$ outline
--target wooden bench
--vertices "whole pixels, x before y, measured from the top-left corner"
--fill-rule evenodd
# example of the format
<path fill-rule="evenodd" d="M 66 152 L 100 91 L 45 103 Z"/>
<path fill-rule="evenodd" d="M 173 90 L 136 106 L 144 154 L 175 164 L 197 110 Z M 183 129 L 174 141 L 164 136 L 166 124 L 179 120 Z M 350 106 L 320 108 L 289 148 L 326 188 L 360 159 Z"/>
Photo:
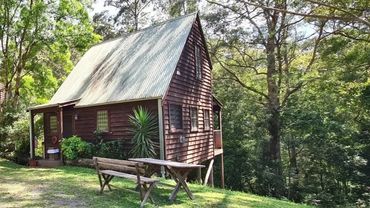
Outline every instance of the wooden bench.
<path fill-rule="evenodd" d="M 138 189 L 139 187 L 140 193 L 141 207 L 143 207 L 149 197 L 153 204 L 154 202 L 150 194 L 153 189 L 155 185 L 160 180 L 149 178 L 144 176 L 145 172 L 144 165 L 143 163 L 135 162 L 131 161 L 114 159 L 97 157 L 93 157 L 94 164 L 97 172 L 100 185 L 101 189 L 100 188 L 100 193 L 104 193 L 103 192 L 106 185 L 111 191 L 110 181 L 115 177 L 125 178 L 136 182 Z"/>

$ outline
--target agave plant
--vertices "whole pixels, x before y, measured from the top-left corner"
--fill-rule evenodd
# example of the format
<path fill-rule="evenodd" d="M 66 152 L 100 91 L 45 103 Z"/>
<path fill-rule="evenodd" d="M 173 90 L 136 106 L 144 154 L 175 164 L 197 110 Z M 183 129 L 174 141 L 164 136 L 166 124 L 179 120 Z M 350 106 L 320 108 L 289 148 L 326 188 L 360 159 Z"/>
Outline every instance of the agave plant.
<path fill-rule="evenodd" d="M 154 116 L 146 109 L 140 106 L 133 110 L 133 115 L 129 115 L 129 123 L 132 125 L 130 130 L 134 135 L 132 139 L 133 147 L 130 153 L 133 157 L 148 157 L 152 158 L 152 157 L 156 156 L 155 148 L 158 146 L 153 140 L 158 134 L 158 127 L 157 122 Z"/>

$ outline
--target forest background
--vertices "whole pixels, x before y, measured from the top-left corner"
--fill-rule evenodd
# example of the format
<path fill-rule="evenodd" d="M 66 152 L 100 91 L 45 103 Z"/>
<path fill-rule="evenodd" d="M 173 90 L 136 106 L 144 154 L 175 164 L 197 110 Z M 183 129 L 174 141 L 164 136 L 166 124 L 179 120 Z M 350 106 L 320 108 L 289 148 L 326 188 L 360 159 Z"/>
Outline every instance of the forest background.
<path fill-rule="evenodd" d="M 238 0 L 101 0 L 97 1 L 57 0 L 1 0 L 0 6 L 0 152 L 2 156 L 20 157 L 28 154 L 28 120 L 27 107 L 47 102 L 68 75 L 85 51 L 95 44 L 175 17 L 199 11 L 213 65 L 213 78 L 214 94 L 223 104 L 223 137 L 225 160 L 225 182 L 228 189 L 243 191 L 326 207 L 347 206 L 370 206 L 370 69 L 370 2 L 366 0 L 252 0 L 248 1 Z"/>

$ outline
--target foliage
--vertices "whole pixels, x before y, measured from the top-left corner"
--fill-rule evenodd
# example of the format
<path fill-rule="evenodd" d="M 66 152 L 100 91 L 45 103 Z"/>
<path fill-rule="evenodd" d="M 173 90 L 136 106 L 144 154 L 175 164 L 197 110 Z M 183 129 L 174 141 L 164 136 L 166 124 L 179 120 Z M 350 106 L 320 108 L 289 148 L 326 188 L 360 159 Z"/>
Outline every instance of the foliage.
<path fill-rule="evenodd" d="M 33 105 L 46 103 L 50 98 L 71 70 L 83 52 L 93 44 L 97 43 L 101 38 L 93 32 L 93 27 L 90 21 L 84 4 L 76 0 L 45 1 L 35 0 L 10 0 L 8 1 L 0 1 L 0 83 L 5 84 L 5 101 L 0 104 L 0 151 L 14 152 L 15 143 L 21 142 L 29 137 L 19 137 L 12 135 L 12 130 L 19 131 L 15 125 L 18 121 L 27 123 L 28 115 L 26 108 Z M 42 123 L 42 119 L 36 119 L 36 126 L 37 132 L 42 132 L 39 128 Z M 24 129 L 24 134 L 28 134 L 28 130 Z"/>
<path fill-rule="evenodd" d="M 98 145 L 103 143 L 105 138 L 104 139 L 105 135 L 105 132 L 97 129 L 97 131 L 96 129 L 93 133 L 95 138 L 95 144 L 96 144 Z"/>
<path fill-rule="evenodd" d="M 231 187 L 264 195 L 285 197 L 298 202 L 302 201 L 327 207 L 368 200 L 363 196 L 367 194 L 368 165 L 368 146 L 360 141 L 368 141 L 368 129 L 369 115 L 368 106 L 361 101 L 366 95 L 366 87 L 369 82 L 369 39 L 367 23 L 368 19 L 364 12 L 365 0 L 357 3 L 328 1 L 324 2 L 314 1 L 301 2 L 275 1 L 238 1 L 230 2 L 209 0 L 210 6 L 207 15 L 208 32 L 211 39 L 209 43 L 211 56 L 214 61 L 215 94 L 224 104 L 223 118 L 226 172 L 232 176 L 226 178 L 226 184 Z M 238 176 L 226 170 L 238 169 L 242 174 Z M 350 21 L 353 27 L 341 27 L 337 25 L 347 25 Z M 349 11 L 350 6 L 357 8 L 358 13 L 353 10 Z M 298 32 L 305 27 L 306 33 Z M 243 158 L 243 163 L 234 158 Z M 250 133 L 257 130 L 256 136 Z M 329 7 L 333 13 L 326 12 Z M 232 148 L 229 153 L 226 148 Z M 245 171 L 248 166 L 251 170 Z"/>
<path fill-rule="evenodd" d="M 118 159 L 128 159 L 128 157 L 126 151 L 124 151 L 126 146 L 124 142 L 120 140 L 116 140 L 114 141 L 110 141 L 101 143 L 94 145 L 93 146 L 93 151 L 92 155 L 96 156 L 103 157 Z"/>
<path fill-rule="evenodd" d="M 148 22 L 149 23 L 153 23 L 159 19 L 159 15 L 153 15 L 149 16 L 149 9 L 156 9 L 161 1 L 155 0 L 146 1 L 144 0 L 129 0 L 125 1 L 117 0 L 104 0 L 104 4 L 107 8 L 107 9 L 93 15 L 93 21 L 96 23 L 95 32 L 102 35 L 106 39 L 114 37 L 121 34 L 137 31 L 145 26 L 149 26 Z"/>
<path fill-rule="evenodd" d="M 79 158 L 91 157 L 91 145 L 84 141 L 79 137 L 75 136 L 71 136 L 73 137 L 65 138 L 63 139 L 61 143 L 61 149 L 66 159 L 71 160 L 75 160 Z"/>
<path fill-rule="evenodd" d="M 140 106 L 133 110 L 133 115 L 129 115 L 129 122 L 131 125 L 130 133 L 131 131 L 133 133 L 132 144 L 133 142 L 133 147 L 130 153 L 134 157 L 154 157 L 156 154 L 155 147 L 157 146 L 153 140 L 157 136 L 158 132 L 158 125 L 154 116 L 146 109 Z"/>

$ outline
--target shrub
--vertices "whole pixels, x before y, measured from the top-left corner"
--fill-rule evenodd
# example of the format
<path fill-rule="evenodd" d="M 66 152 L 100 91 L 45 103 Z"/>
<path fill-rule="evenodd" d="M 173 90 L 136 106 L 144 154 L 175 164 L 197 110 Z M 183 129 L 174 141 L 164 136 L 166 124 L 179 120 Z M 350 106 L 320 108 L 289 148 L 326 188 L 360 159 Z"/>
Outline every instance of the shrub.
<path fill-rule="evenodd" d="M 74 136 L 67 138 L 63 139 L 62 143 L 61 144 L 61 148 L 64 156 L 69 160 L 75 160 L 79 158 L 86 157 L 91 157 L 91 145 L 88 143 L 84 141 L 79 137 L 75 136 Z"/>
<path fill-rule="evenodd" d="M 12 160 L 19 164 L 25 165 L 28 161 L 30 155 L 29 130 L 29 122 L 26 116 L 19 116 L 17 121 L 16 121 L 10 125 L 4 126 L 1 127 L 2 134 L 6 134 L 6 140 L 1 144 L 2 148 L 0 148 L 0 152 L 2 156 Z"/>
<path fill-rule="evenodd" d="M 155 148 L 157 145 L 153 142 L 152 138 L 156 137 L 158 132 L 158 126 L 155 117 L 147 110 L 140 106 L 138 108 L 133 110 L 133 115 L 129 115 L 129 122 L 132 126 L 130 130 L 134 135 L 132 139 L 133 147 L 130 153 L 131 153 L 133 157 L 153 157 L 156 155 Z"/>
<path fill-rule="evenodd" d="M 101 157 L 113 158 L 118 159 L 126 159 L 128 158 L 126 154 L 125 155 L 124 146 L 125 146 L 123 142 L 121 141 L 108 141 L 110 142 L 106 142 L 98 144 L 94 146 L 94 155 Z"/>

